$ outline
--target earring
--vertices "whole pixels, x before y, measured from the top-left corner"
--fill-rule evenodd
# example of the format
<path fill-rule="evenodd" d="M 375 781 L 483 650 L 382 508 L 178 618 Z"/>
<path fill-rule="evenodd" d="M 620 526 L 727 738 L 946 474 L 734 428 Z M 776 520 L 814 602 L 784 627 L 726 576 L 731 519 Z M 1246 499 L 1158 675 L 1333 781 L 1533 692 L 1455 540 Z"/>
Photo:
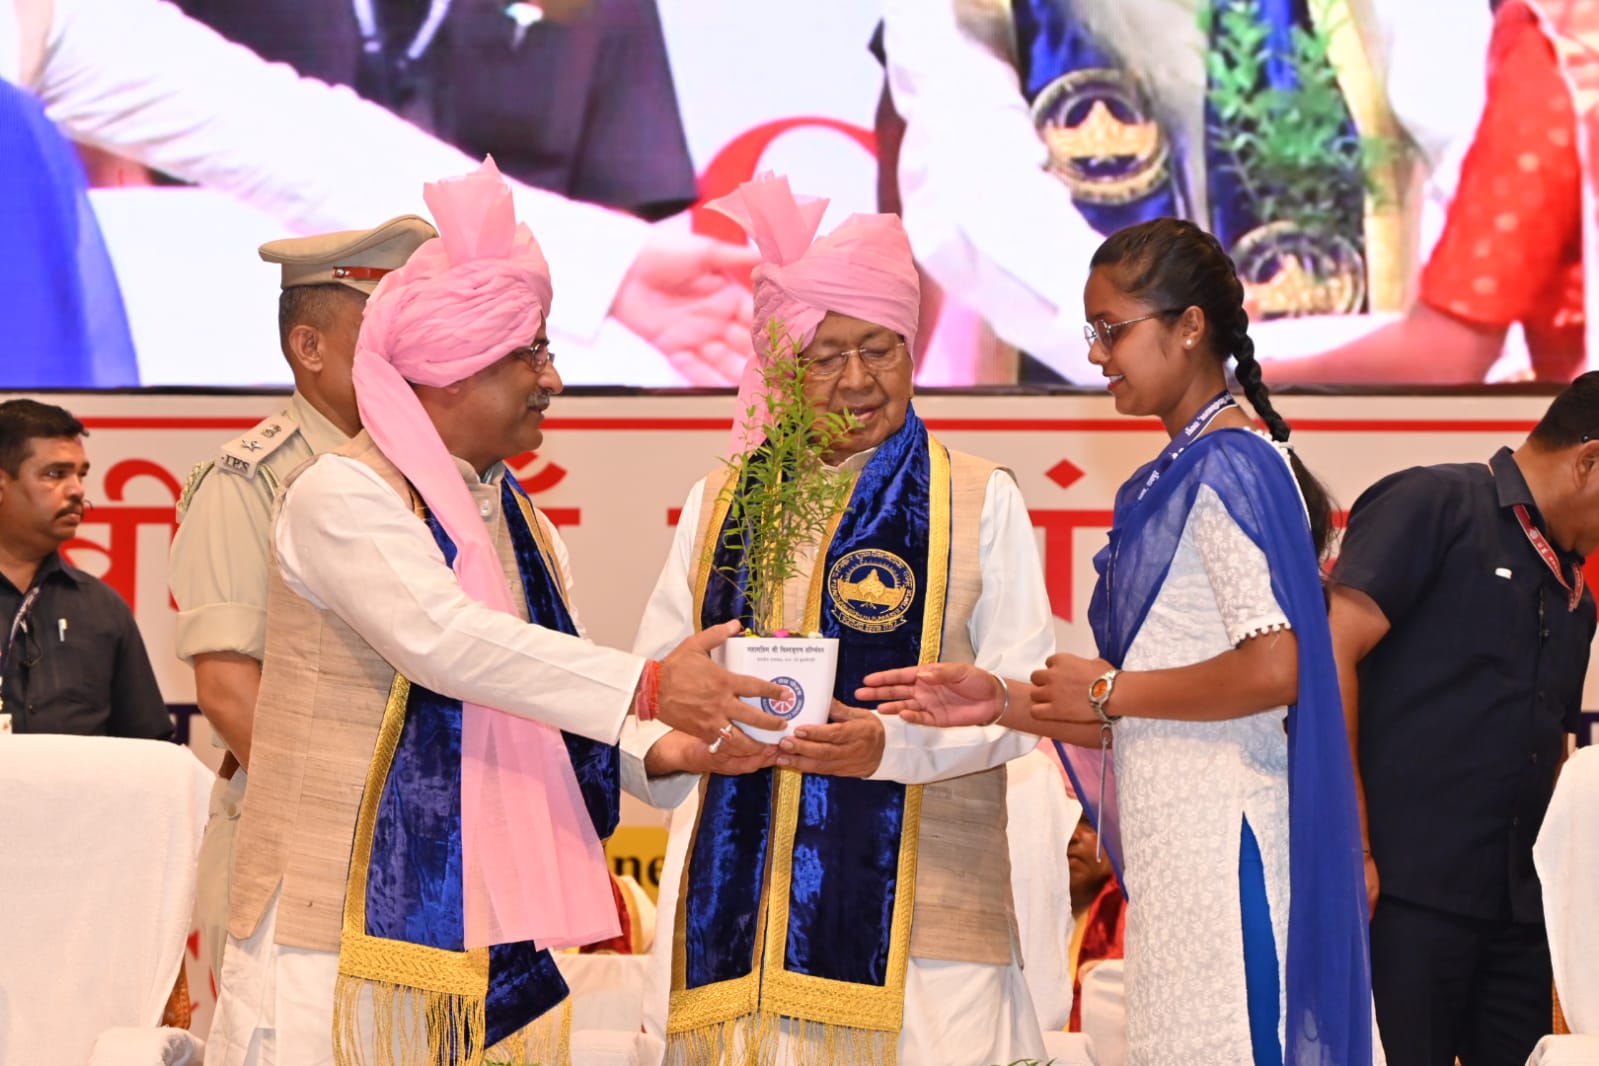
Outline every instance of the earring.
<path fill-rule="evenodd" d="M 1185 340 L 1184 344 L 1185 348 L 1191 349 L 1194 343 L 1192 338 Z"/>

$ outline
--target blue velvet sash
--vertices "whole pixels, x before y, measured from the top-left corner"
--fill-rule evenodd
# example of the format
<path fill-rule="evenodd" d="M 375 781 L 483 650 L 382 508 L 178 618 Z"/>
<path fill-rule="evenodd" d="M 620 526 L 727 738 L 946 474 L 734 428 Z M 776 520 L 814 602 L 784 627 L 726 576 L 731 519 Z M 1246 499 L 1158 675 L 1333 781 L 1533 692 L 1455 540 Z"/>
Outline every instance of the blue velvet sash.
<path fill-rule="evenodd" d="M 1359 179 L 1328 191 L 1333 237 L 1293 231 L 1279 219 L 1262 216 L 1245 191 L 1248 184 L 1270 183 L 1271 176 L 1242 173 L 1229 150 L 1232 132 L 1206 95 L 1204 144 L 1194 145 L 1167 123 L 1113 54 L 1093 38 L 1076 9 L 1077 0 L 1018 0 L 1012 7 L 1016 32 L 1018 74 L 1050 153 L 1050 169 L 1067 184 L 1082 215 L 1102 235 L 1159 216 L 1188 217 L 1213 231 L 1238 262 L 1246 281 L 1264 285 L 1290 260 L 1338 278 L 1359 272 L 1339 294 L 1353 306 L 1323 307 L 1308 287 L 1285 285 L 1261 299 L 1267 314 L 1361 310 L 1364 293 L 1364 212 L 1366 192 Z M 1257 92 L 1294 88 L 1297 76 L 1289 59 L 1294 33 L 1315 31 L 1308 0 L 1256 0 L 1259 26 L 1270 52 L 1262 67 Z M 1227 13 L 1242 6 L 1241 0 L 1213 0 L 1210 40 L 1214 47 Z M 1196 217 L 1197 196 L 1185 185 L 1195 173 L 1203 173 L 1208 218 Z M 1345 104 L 1343 111 L 1344 136 L 1354 141 L 1360 136 Z M 1201 171 L 1187 163 L 1196 153 L 1204 163 Z"/>
<path fill-rule="evenodd" d="M 464 947 L 461 817 L 461 702 L 409 683 L 397 736 L 380 738 L 375 766 L 381 791 L 370 821 L 370 849 L 360 847 L 364 829 L 359 825 L 352 867 L 352 886 L 365 871 L 363 943 L 351 945 L 349 914 L 340 972 L 361 968 L 346 965 L 367 950 L 399 955 L 412 946 L 433 950 L 433 957 L 486 972 L 484 1047 L 491 1047 L 564 1000 L 568 990 L 549 952 L 528 941 L 468 952 Z M 558 567 L 515 480 L 506 475 L 501 498 L 532 623 L 573 635 L 577 631 L 557 577 Z M 602 840 L 613 833 L 619 816 L 619 769 L 617 748 L 563 732 L 562 736 L 595 830 Z M 457 549 L 431 514 L 428 525 L 446 560 L 452 563 Z M 361 978 L 384 979 L 371 973 L 354 973 Z M 370 783 L 362 815 L 373 796 Z"/>
<path fill-rule="evenodd" d="M 672 1029 L 677 1033 L 755 1013 L 898 1033 L 902 1014 L 920 789 L 891 783 L 768 770 L 744 776 L 709 776 L 684 876 L 679 919 L 683 977 L 673 979 Z M 935 661 L 940 649 L 949 553 L 949 455 L 911 410 L 906 424 L 867 461 L 813 575 L 807 626 L 841 640 L 834 696 L 854 704 L 854 690 L 867 673 L 901 663 Z M 742 587 L 747 573 L 742 550 L 726 545 L 726 494 L 708 521 L 697 616 L 701 628 L 735 617 L 752 622 Z M 739 575 L 735 583 L 706 577 L 709 568 Z"/>
<path fill-rule="evenodd" d="M 120 289 L 88 196 L 82 168 L 73 150 L 32 94 L 0 79 L 0 204 L 4 204 L 4 225 L 0 227 L 0 288 L 6 292 L 7 387 L 122 387 L 139 385 L 138 368 Z"/>
<path fill-rule="evenodd" d="M 1273 592 L 1297 636 L 1299 699 L 1288 711 L 1287 730 L 1290 815 L 1290 906 L 1286 975 L 1288 1064 L 1366 1066 L 1372 1061 L 1370 977 L 1364 871 L 1351 764 L 1320 573 L 1301 498 L 1291 472 L 1271 444 L 1248 430 L 1220 429 L 1199 438 L 1185 450 L 1141 500 L 1137 497 L 1152 463 L 1139 470 L 1118 490 L 1109 545 L 1094 558 L 1099 575 L 1088 614 L 1102 658 L 1121 665 L 1165 580 L 1200 486 L 1213 488 L 1236 523 L 1266 556 Z M 1064 745 L 1074 780 L 1097 776 L 1099 752 Z M 1102 842 L 1119 864 L 1122 846 L 1113 809 L 1089 812 L 1103 822 Z"/>

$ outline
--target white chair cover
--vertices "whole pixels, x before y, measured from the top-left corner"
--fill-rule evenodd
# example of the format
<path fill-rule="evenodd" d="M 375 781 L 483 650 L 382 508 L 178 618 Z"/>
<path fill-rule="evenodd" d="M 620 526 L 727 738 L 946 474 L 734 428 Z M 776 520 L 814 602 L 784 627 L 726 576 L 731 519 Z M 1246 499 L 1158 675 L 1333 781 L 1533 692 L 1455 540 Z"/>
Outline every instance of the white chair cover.
<path fill-rule="evenodd" d="M 554 956 L 572 996 L 572 1062 L 584 1066 L 660 1066 L 666 1047 L 660 1038 L 643 1032 L 645 993 L 653 962 L 651 955 L 563 954 Z"/>
<path fill-rule="evenodd" d="M 1563 1012 L 1572 1033 L 1599 1035 L 1599 924 L 1593 912 L 1599 897 L 1599 749 L 1585 748 L 1573 753 L 1562 770 L 1532 854 L 1542 887 L 1546 924 L 1554 975 Z"/>
<path fill-rule="evenodd" d="M 1007 832 L 1012 869 L 1012 887 L 1025 977 L 1041 1027 L 1046 1036 L 1066 1028 L 1072 1008 L 1072 983 L 1070 977 L 1070 942 L 1073 924 L 1066 849 L 1081 813 L 1081 805 L 1068 794 L 1064 775 L 1055 759 L 1037 750 L 1007 763 Z"/>
<path fill-rule="evenodd" d="M 1540 1041 L 1527 1061 L 1527 1066 L 1599 1066 L 1599 1036 L 1571 1034 L 1573 1035 L 1546 1036 Z"/>
<path fill-rule="evenodd" d="M 0 1062 L 87 1064 L 99 1037 L 114 1027 L 157 1028 L 181 966 L 194 900 L 196 862 L 212 775 L 186 748 L 160 741 L 48 735 L 0 736 L 0 856 L 0 898 L 7 902 L 0 920 Z M 166 1038 L 147 1041 L 125 1033 L 109 1035 L 95 1060 L 97 1066 L 154 1066 L 183 1061 L 169 1053 Z"/>
<path fill-rule="evenodd" d="M 1098 1066 L 1122 1066 L 1126 1059 L 1126 1021 L 1124 959 L 1109 959 L 1098 963 L 1088 970 L 1082 981 L 1082 1023 L 1084 1034 L 1088 1037 L 1094 1063 Z"/>

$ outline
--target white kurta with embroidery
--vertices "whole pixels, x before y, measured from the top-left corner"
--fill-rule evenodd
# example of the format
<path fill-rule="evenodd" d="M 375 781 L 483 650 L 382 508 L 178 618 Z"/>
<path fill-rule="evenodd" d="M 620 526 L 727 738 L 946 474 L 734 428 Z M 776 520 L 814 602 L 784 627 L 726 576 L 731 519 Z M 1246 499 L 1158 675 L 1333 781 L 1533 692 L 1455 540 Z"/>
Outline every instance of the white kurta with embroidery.
<path fill-rule="evenodd" d="M 978 1066 L 1044 1057 L 1042 1036 L 1020 965 L 998 966 L 910 958 L 908 965 L 904 1022 L 898 1046 L 898 1062 Z M 1017 485 L 1007 472 L 996 472 L 988 483 L 979 531 L 984 585 L 969 626 L 977 664 L 1003 676 L 1026 677 L 1054 651 L 1053 625 L 1032 526 Z M 1038 738 L 997 727 L 942 729 L 909 725 L 888 716 L 883 758 L 872 779 L 922 785 L 992 768 L 1032 751 Z M 634 651 L 657 658 L 694 631 L 693 541 L 701 523 L 702 481 L 688 495 L 669 557 L 645 611 Z M 671 928 L 697 801 L 697 792 L 673 814 L 671 837 L 661 887 L 654 975 L 645 1011 L 646 1029 L 664 1039 L 670 972 Z M 1061 915 L 1070 917 L 1063 841 L 1040 840 L 1032 850 L 1033 868 L 1025 874 L 1059 885 Z M 655 722 L 639 726 L 631 722 L 623 732 L 622 749 L 639 760 L 666 731 Z M 785 1066 L 806 1050 L 786 1025 L 777 1062 Z M 662 791 L 674 778 L 656 778 L 651 784 Z M 861 453 L 850 465 L 862 465 L 869 453 Z"/>
<path fill-rule="evenodd" d="M 1280 974 L 1285 972 L 1289 888 L 1286 707 L 1226 721 L 1198 722 L 1128 717 L 1115 725 L 1114 750 L 1128 904 L 1126 932 L 1127 1063 L 1131 1065 L 1252 1062 L 1243 955 L 1239 879 L 1241 824 L 1246 817 L 1260 847 Z M 1199 489 L 1165 581 L 1127 654 L 1124 668 L 1130 671 L 1180 667 L 1212 659 L 1251 637 L 1268 640 L 1289 624 L 1272 591 L 1265 555 L 1229 515 L 1218 495 L 1207 486 Z"/>

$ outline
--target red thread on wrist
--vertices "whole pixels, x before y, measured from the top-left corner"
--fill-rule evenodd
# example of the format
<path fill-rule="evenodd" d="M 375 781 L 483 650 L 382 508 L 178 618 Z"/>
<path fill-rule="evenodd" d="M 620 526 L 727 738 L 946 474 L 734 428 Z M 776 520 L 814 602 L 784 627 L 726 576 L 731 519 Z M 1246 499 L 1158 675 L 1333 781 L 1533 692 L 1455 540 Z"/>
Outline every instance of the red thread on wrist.
<path fill-rule="evenodd" d="M 655 660 L 647 660 L 643 669 L 635 696 L 633 709 L 636 717 L 640 722 L 653 721 L 658 715 L 658 703 L 661 663 Z"/>

